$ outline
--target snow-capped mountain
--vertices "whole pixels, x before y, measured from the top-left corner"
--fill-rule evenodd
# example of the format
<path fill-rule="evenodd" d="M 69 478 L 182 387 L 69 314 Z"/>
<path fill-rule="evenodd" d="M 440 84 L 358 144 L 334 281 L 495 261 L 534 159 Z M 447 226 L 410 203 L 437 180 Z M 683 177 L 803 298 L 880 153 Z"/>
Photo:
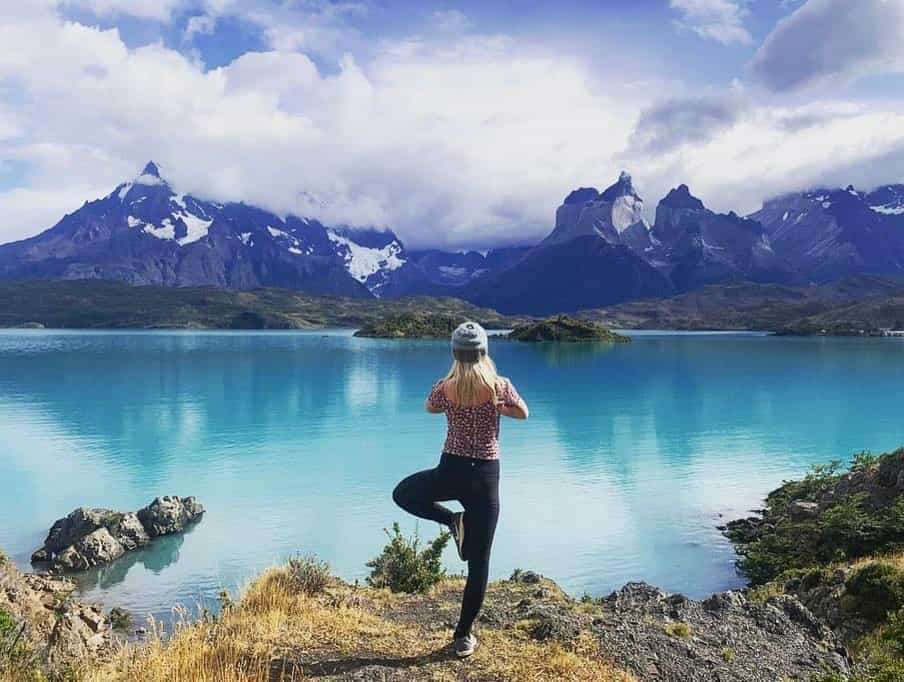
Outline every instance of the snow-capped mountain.
<path fill-rule="evenodd" d="M 153 161 L 133 180 L 121 184 L 105 197 L 89 202 L 34 238 L 0 246 L 0 279 L 115 279 L 131 283 L 173 286 L 206 285 L 242 289 L 270 286 L 289 288 L 309 293 L 354 296 L 452 295 L 508 313 L 542 313 L 577 310 L 681 291 L 728 280 L 792 283 L 827 280 L 853 273 L 904 274 L 904 184 L 884 185 L 866 194 L 851 187 L 790 193 L 765 201 L 761 209 L 747 217 L 713 212 L 683 184 L 674 188 L 658 203 L 652 227 L 643 217 L 643 202 L 626 171 L 603 192 L 587 186 L 571 191 L 556 212 L 554 229 L 538 246 L 501 248 L 487 252 L 408 251 L 393 231 L 324 225 L 316 219 L 280 215 L 242 203 L 217 203 L 174 191 Z"/>
<path fill-rule="evenodd" d="M 380 296 L 383 289 L 393 281 L 394 273 L 404 266 L 408 259 L 401 241 L 390 231 L 382 231 L 366 229 L 338 228 L 327 230 L 327 235 L 332 245 L 333 250 L 339 257 L 352 277 L 363 284 L 375 295 Z"/>
<path fill-rule="evenodd" d="M 867 194 L 852 187 L 829 189 L 825 188 L 787 194 L 766 201 L 760 210 L 749 216 L 762 223 L 776 251 L 789 261 L 802 275 L 811 280 L 823 281 L 858 272 L 885 273 L 904 272 L 904 185 L 887 185 Z"/>
<path fill-rule="evenodd" d="M 316 220 L 291 216 L 283 217 L 243 203 L 220 204 L 177 193 L 161 175 L 159 167 L 151 161 L 135 179 L 117 186 L 107 197 L 89 202 L 38 236 L 0 247 L 0 279 L 35 278 L 99 278 L 124 280 L 131 283 L 173 286 L 211 285 L 238 288 L 280 286 L 308 292 L 361 296 L 378 295 L 408 259 L 403 245 L 391 231 L 326 227 Z"/>

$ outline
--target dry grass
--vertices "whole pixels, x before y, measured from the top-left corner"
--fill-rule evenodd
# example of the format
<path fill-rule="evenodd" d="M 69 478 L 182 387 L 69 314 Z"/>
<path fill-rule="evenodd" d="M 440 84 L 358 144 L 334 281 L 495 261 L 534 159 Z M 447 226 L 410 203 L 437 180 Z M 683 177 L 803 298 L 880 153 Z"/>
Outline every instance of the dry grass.
<path fill-rule="evenodd" d="M 887 554 L 866 556 L 849 562 L 843 562 L 833 565 L 833 567 L 846 566 L 850 567 L 854 569 L 858 569 L 870 564 L 877 563 L 885 564 L 904 571 L 904 551 Z"/>
<path fill-rule="evenodd" d="M 384 590 L 357 589 L 335 580 L 321 594 L 307 595 L 296 588 L 286 568 L 271 569 L 254 582 L 238 604 L 224 611 L 220 618 L 180 625 L 168 640 L 157 632 L 146 646 L 125 648 L 113 663 L 84 677 L 87 682 L 141 681 L 246 682 L 305 679 L 305 671 L 333 680 L 371 665 L 391 667 L 412 680 L 509 680 L 523 682 L 554 680 L 625 682 L 635 679 L 615 669 L 601 657 L 597 642 L 585 632 L 569 650 L 559 644 L 534 642 L 523 631 L 482 628 L 478 634 L 482 643 L 473 657 L 461 663 L 447 650 L 452 632 L 439 625 L 427 626 L 391 619 L 395 603 L 419 598 L 415 596 L 393 595 Z M 460 595 L 461 580 L 448 580 L 432 589 L 432 597 Z"/>

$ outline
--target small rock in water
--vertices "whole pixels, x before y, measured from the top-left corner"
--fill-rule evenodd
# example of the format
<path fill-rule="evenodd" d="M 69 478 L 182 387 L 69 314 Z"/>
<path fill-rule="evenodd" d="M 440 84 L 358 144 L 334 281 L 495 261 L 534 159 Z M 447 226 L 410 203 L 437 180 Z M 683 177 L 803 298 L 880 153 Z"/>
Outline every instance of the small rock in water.
<path fill-rule="evenodd" d="M 48 533 L 43 546 L 32 554 L 32 562 L 38 564 L 50 564 L 50 568 L 63 571 L 82 571 L 114 561 L 128 551 L 136 550 L 148 544 L 154 537 L 181 532 L 190 524 L 200 519 L 204 512 L 203 506 L 193 497 L 164 496 L 158 498 L 137 512 L 123 513 L 107 509 L 81 507 L 55 522 Z"/>

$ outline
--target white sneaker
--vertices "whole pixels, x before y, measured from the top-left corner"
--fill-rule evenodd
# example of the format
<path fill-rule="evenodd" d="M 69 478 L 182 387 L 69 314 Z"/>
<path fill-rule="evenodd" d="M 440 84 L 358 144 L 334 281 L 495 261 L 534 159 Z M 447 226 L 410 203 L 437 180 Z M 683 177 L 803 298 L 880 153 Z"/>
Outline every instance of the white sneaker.
<path fill-rule="evenodd" d="M 472 634 L 467 635 L 467 636 L 455 638 L 453 644 L 456 655 L 460 658 L 464 658 L 473 654 L 478 644 L 478 639 Z"/>

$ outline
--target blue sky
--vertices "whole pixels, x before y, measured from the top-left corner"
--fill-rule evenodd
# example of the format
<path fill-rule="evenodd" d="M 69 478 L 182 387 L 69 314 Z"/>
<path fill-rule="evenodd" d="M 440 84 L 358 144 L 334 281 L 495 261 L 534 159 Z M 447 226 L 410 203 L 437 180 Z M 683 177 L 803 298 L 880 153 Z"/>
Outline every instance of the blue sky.
<path fill-rule="evenodd" d="M 627 168 L 651 211 L 669 188 L 684 182 L 715 210 L 753 211 L 770 194 L 821 184 L 871 185 L 904 181 L 904 2 L 893 0 L 674 0 L 443 3 L 356 0 L 36 0 L 0 9 L 0 241 L 32 235 L 84 201 L 105 194 L 153 157 L 177 189 L 217 199 L 238 199 L 335 222 L 391 227 L 411 246 L 480 247 L 537 241 L 550 229 L 560 198 L 577 185 L 605 186 Z"/>

